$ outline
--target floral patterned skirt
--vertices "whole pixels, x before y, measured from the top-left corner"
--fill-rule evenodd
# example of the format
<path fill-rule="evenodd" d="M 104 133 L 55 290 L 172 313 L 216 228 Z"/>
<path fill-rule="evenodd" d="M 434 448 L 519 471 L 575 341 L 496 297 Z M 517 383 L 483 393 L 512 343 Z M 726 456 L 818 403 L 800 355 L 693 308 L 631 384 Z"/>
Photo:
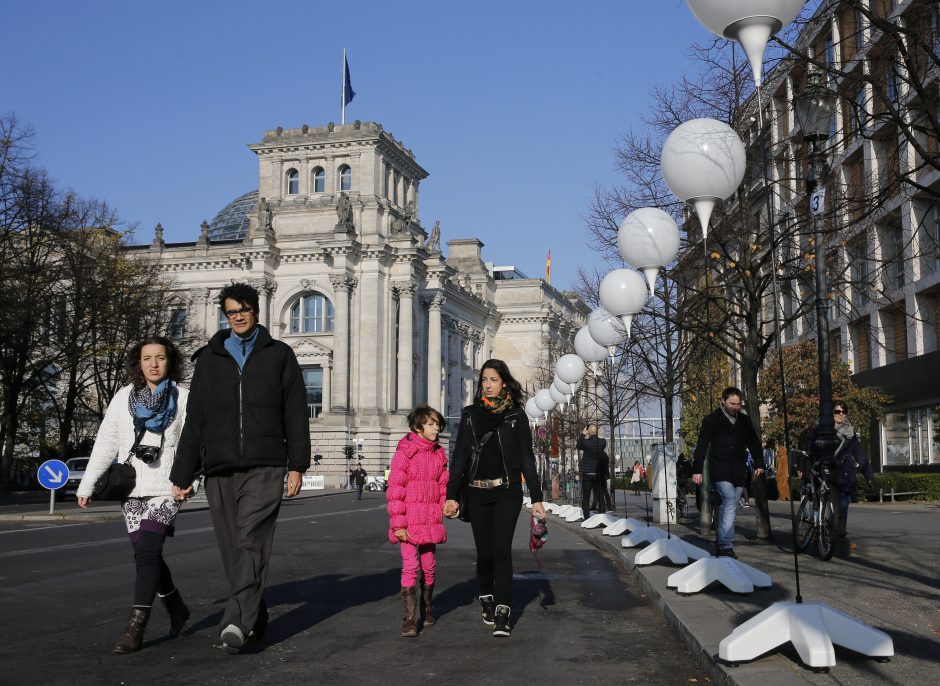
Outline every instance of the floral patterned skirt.
<path fill-rule="evenodd" d="M 169 536 L 173 535 L 175 519 L 183 501 L 176 501 L 172 496 L 166 495 L 165 496 L 131 497 L 125 500 L 122 505 L 122 510 L 128 532 L 133 541 L 139 535 L 140 531 L 151 531 Z"/>

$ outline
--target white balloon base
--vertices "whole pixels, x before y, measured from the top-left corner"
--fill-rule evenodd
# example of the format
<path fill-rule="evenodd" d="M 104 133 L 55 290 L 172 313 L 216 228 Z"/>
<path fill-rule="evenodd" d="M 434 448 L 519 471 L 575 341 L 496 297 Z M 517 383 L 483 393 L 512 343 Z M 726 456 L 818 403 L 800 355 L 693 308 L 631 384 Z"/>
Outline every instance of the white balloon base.
<path fill-rule="evenodd" d="M 547 513 L 555 513 L 561 507 L 554 503 L 545 501 L 544 506 Z"/>
<path fill-rule="evenodd" d="M 532 506 L 531 498 L 527 496 L 526 495 L 523 499 L 523 505 L 531 510 Z"/>
<path fill-rule="evenodd" d="M 696 560 L 708 557 L 711 553 L 686 542 L 674 534 L 666 538 L 661 538 L 653 542 L 635 555 L 634 566 L 642 566 L 654 563 L 663 558 L 668 558 L 673 564 L 686 565 L 690 559 Z"/>
<path fill-rule="evenodd" d="M 669 576 L 667 580 L 667 588 L 675 589 L 680 595 L 689 595 L 700 592 L 716 581 L 735 593 L 746 594 L 753 592 L 755 588 L 764 589 L 771 588 L 773 583 L 770 576 L 756 569 L 729 557 L 704 557 Z"/>
<path fill-rule="evenodd" d="M 575 510 L 576 508 L 570 505 L 564 505 L 554 511 L 555 514 L 560 517 L 565 518 Z M 580 508 L 577 508 L 578 512 L 580 512 Z"/>
<path fill-rule="evenodd" d="M 733 663 L 751 660 L 787 642 L 791 642 L 804 663 L 812 668 L 827 668 L 836 665 L 834 644 L 883 661 L 894 655 L 893 641 L 886 633 L 868 626 L 851 616 L 822 603 L 814 602 L 797 603 L 792 601 L 776 603 L 738 627 L 720 642 L 718 655 L 722 661 Z"/>
<path fill-rule="evenodd" d="M 594 528 L 600 526 L 606 527 L 621 519 L 616 515 L 605 513 L 600 513 L 593 515 L 581 523 L 581 528 Z"/>
<path fill-rule="evenodd" d="M 646 523 L 634 518 L 622 518 L 607 526 L 602 532 L 603 535 L 612 536 L 622 535 L 626 531 L 635 531 L 646 526 Z"/>
<path fill-rule="evenodd" d="M 644 525 L 635 529 L 628 535 L 622 537 L 621 542 L 621 546 L 625 548 L 635 547 L 643 543 L 652 543 L 659 539 L 667 537 L 667 531 L 654 526 Z"/>
<path fill-rule="evenodd" d="M 583 519 L 583 514 L 581 508 L 572 508 L 572 510 L 565 518 L 566 522 L 575 522 Z"/>

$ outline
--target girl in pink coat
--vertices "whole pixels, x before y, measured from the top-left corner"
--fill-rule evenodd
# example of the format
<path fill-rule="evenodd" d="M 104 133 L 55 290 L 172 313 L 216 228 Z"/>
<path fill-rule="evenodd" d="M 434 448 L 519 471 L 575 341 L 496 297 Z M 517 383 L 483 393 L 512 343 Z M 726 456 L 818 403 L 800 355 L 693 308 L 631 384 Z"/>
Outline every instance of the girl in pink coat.
<path fill-rule="evenodd" d="M 445 421 L 440 412 L 426 405 L 419 405 L 408 415 L 410 432 L 400 440 L 391 464 L 388 488 L 386 492 L 390 520 L 388 534 L 390 542 L 399 543 L 402 559 L 401 592 L 404 608 L 401 636 L 417 637 L 417 599 L 416 586 L 418 567 L 422 568 L 424 579 L 423 598 L 425 627 L 435 623 L 432 606 L 433 587 L 435 579 L 435 564 L 436 544 L 446 542 L 446 530 L 443 524 L 443 509 L 448 481 L 447 458 L 444 450 L 436 441 Z"/>

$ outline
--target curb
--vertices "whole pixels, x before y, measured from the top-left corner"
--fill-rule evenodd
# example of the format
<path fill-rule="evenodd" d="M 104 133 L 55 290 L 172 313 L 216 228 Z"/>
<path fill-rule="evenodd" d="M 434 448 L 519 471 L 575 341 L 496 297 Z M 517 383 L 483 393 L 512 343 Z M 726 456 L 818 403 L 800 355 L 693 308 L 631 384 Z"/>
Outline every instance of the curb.
<path fill-rule="evenodd" d="M 675 596 L 665 585 L 667 576 L 681 568 L 670 564 L 634 565 L 632 553 L 639 548 L 624 549 L 620 545 L 621 536 L 602 536 L 602 527 L 591 529 L 582 528 L 579 522 L 569 523 L 557 517 L 549 520 L 555 525 L 562 525 L 599 549 L 611 553 L 617 563 L 623 566 L 638 582 L 642 589 L 677 633 L 697 664 L 711 681 L 722 686 L 783 686 L 811 684 L 801 673 L 801 669 L 787 660 L 771 655 L 735 667 L 720 663 L 717 653 L 717 642 L 741 621 L 740 614 L 726 602 L 708 595 L 708 591 L 686 597 Z M 679 604 L 685 605 L 688 614 L 694 601 L 710 607 L 699 607 L 700 621 L 695 624 L 683 618 Z M 702 638 L 702 633 L 711 633 L 709 639 Z M 761 591 L 756 591 L 752 595 L 759 599 Z M 727 623 L 729 629 L 722 628 Z"/>

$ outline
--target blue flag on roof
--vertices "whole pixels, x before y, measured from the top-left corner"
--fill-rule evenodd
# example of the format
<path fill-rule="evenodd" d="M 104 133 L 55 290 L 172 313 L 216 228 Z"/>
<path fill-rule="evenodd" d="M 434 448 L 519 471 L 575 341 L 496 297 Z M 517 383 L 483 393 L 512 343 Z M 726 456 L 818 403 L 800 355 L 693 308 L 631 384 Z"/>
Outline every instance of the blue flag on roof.
<path fill-rule="evenodd" d="M 348 105 L 352 101 L 355 96 L 355 93 L 352 88 L 348 61 L 344 54 L 344 105 Z"/>

